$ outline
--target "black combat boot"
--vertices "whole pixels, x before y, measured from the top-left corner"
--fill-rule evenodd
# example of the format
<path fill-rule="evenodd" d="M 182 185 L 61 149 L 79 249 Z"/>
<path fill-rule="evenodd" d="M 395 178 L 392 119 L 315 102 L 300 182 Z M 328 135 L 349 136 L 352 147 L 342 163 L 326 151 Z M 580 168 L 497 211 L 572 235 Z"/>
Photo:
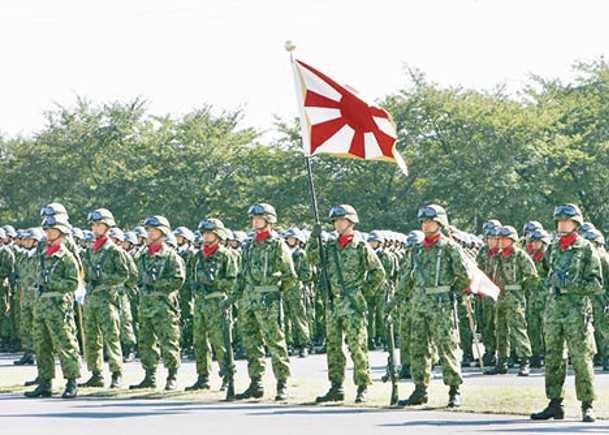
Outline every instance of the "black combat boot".
<path fill-rule="evenodd" d="M 355 402 L 357 404 L 365 403 L 367 400 L 367 386 L 363 385 L 365 386 L 358 386 Z"/>
<path fill-rule="evenodd" d="M 406 365 L 402 365 L 400 371 L 398 375 L 398 379 L 410 379 L 412 378 L 410 370 L 410 367 Z"/>
<path fill-rule="evenodd" d="M 165 391 L 175 391 L 177 388 L 177 369 L 169 369 L 168 371 L 168 375 L 166 381 Z"/>
<path fill-rule="evenodd" d="M 93 373 L 91 377 L 85 382 L 77 385 L 80 387 L 104 388 L 104 380 L 103 376 L 99 373 Z"/>
<path fill-rule="evenodd" d="M 316 399 L 316 403 L 336 402 L 344 400 L 345 396 L 344 390 L 342 384 L 333 382 L 330 388 L 326 394 L 322 396 L 318 396 Z"/>
<path fill-rule="evenodd" d="M 185 388 L 185 391 L 208 390 L 210 389 L 210 387 L 209 380 L 207 376 L 199 376 L 197 380 L 194 384 L 190 386 Z"/>
<path fill-rule="evenodd" d="M 486 367 L 490 367 L 496 365 L 496 360 L 495 353 L 491 352 L 485 352 L 483 355 L 482 359 L 483 363 Z"/>
<path fill-rule="evenodd" d="M 41 380 L 37 386 L 35 390 L 24 393 L 25 397 L 31 398 L 48 397 L 52 397 L 52 385 L 51 380 Z"/>
<path fill-rule="evenodd" d="M 247 389 L 242 393 L 237 394 L 235 397 L 236 400 L 240 400 L 254 398 L 258 399 L 263 397 L 264 393 L 264 390 L 260 379 L 252 379 Z"/>
<path fill-rule="evenodd" d="M 140 389 L 154 389 L 157 387 L 156 382 L 156 373 L 153 371 L 146 371 L 145 378 L 138 384 L 129 386 L 130 391 L 131 390 Z"/>
<path fill-rule="evenodd" d="M 539 355 L 533 355 L 530 361 L 530 367 L 533 368 L 540 368 L 543 366 L 542 359 Z"/>
<path fill-rule="evenodd" d="M 110 385 L 110 389 L 120 389 L 122 386 L 122 376 L 121 372 L 114 372 L 116 373 L 112 373 L 112 377 Z"/>
<path fill-rule="evenodd" d="M 518 376 L 525 377 L 530 375 L 530 366 L 529 359 L 527 358 L 522 358 L 520 364 L 520 368 L 518 374 Z"/>
<path fill-rule="evenodd" d="M 275 401 L 284 401 L 288 399 L 288 394 L 287 383 L 284 379 L 284 381 L 278 381 L 277 384 L 277 392 L 275 397 Z"/>
<path fill-rule="evenodd" d="M 415 389 L 411 395 L 407 399 L 398 401 L 398 406 L 412 406 L 425 404 L 428 402 L 428 398 L 427 387 L 420 385 L 415 385 Z"/>
<path fill-rule="evenodd" d="M 564 415 L 563 398 L 559 399 L 552 399 L 548 405 L 545 409 L 538 413 L 534 413 L 530 415 L 531 419 L 536 420 L 547 420 L 553 418 L 557 420 L 561 420 L 564 419 Z"/>
<path fill-rule="evenodd" d="M 473 357 L 464 354 L 462 357 L 461 366 L 463 368 L 465 368 L 470 367 L 473 359 Z"/>
<path fill-rule="evenodd" d="M 29 386 L 37 385 L 41 382 L 40 381 L 39 377 L 36 377 L 34 380 L 30 381 L 26 381 L 24 384 L 24 386 L 28 387 Z"/>
<path fill-rule="evenodd" d="M 126 346 L 124 351 L 123 352 L 123 362 L 128 363 L 129 363 L 134 361 L 136 357 L 133 346 Z"/>
<path fill-rule="evenodd" d="M 605 357 L 602 369 L 604 371 L 609 371 L 609 357 Z"/>
<path fill-rule="evenodd" d="M 34 354 L 30 352 L 26 352 L 20 359 L 13 362 L 13 364 L 18 366 L 25 365 L 31 365 L 35 364 Z"/>
<path fill-rule="evenodd" d="M 596 419 L 592 405 L 592 401 L 589 402 L 585 401 L 587 402 L 582 402 L 582 421 L 585 422 L 591 423 L 596 421 Z"/>
<path fill-rule="evenodd" d="M 461 399 L 459 386 L 451 386 L 449 392 L 449 400 L 447 406 L 449 408 L 461 407 Z"/>
<path fill-rule="evenodd" d="M 77 384 L 75 379 L 68 379 L 65 389 L 61 397 L 64 398 L 71 399 L 76 397 L 77 395 Z"/>
<path fill-rule="evenodd" d="M 508 372 L 508 362 L 506 358 L 499 358 L 495 367 L 485 370 L 484 374 L 486 375 L 490 375 L 507 374 Z"/>

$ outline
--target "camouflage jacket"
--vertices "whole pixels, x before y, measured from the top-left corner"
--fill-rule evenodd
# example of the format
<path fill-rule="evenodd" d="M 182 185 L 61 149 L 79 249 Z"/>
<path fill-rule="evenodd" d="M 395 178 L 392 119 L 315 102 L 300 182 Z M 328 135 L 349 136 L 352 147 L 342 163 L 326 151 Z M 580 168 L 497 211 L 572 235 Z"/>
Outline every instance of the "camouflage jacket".
<path fill-rule="evenodd" d="M 235 284 L 234 295 L 240 297 L 246 288 L 265 287 L 277 287 L 284 292 L 291 288 L 295 285 L 297 279 L 292 259 L 287 245 L 279 236 L 275 231 L 271 231 L 271 235 L 260 244 L 255 237 L 247 243 L 242 252 L 242 266 Z"/>
<path fill-rule="evenodd" d="M 185 281 L 185 272 L 183 262 L 175 250 L 164 244 L 158 252 L 151 256 L 147 253 L 140 256 L 138 263 L 138 285 L 142 290 L 144 296 L 150 292 L 163 293 L 169 295 L 179 290 Z"/>
<path fill-rule="evenodd" d="M 347 315 L 353 313 L 362 314 L 367 311 L 366 298 L 372 298 L 376 296 L 378 290 L 386 278 L 385 272 L 379 259 L 370 246 L 356 234 L 350 243 L 340 250 L 338 238 L 330 240 L 323 245 L 323 251 L 327 263 L 326 268 L 335 311 Z M 318 238 L 312 238 L 307 248 L 307 255 L 311 263 L 322 268 Z"/>
<path fill-rule="evenodd" d="M 88 292 L 106 291 L 115 292 L 129 279 L 129 270 L 126 257 L 122 249 L 113 243 L 110 238 L 95 252 L 92 247 L 85 252 L 83 264 L 85 272 L 85 280 Z"/>
<path fill-rule="evenodd" d="M 313 277 L 313 271 L 305 252 L 302 248 L 295 248 L 292 252 L 292 258 L 294 265 L 295 270 L 297 275 L 298 281 L 305 285 L 307 285 L 312 281 Z"/>
<path fill-rule="evenodd" d="M 466 253 L 453 241 L 442 234 L 439 239 L 427 250 L 422 246 L 415 247 L 409 267 L 402 272 L 400 285 L 402 294 L 415 290 L 433 289 L 449 287 L 457 293 L 462 295 L 472 282 L 472 274 L 467 265 Z"/>
<path fill-rule="evenodd" d="M 35 291 L 37 267 L 37 263 L 39 262 L 39 258 L 36 254 L 36 248 L 32 248 L 32 251 L 25 251 L 20 255 L 16 264 L 16 268 L 18 279 L 18 286 L 22 293 L 23 297 L 33 297 Z"/>
<path fill-rule="evenodd" d="M 490 254 L 490 249 L 486 243 L 478 252 L 475 259 L 478 266 L 484 273 L 490 274 L 490 265 L 491 261 Z"/>
<path fill-rule="evenodd" d="M 45 298 L 45 294 L 55 296 L 71 294 L 78 288 L 79 280 L 79 275 L 78 264 L 73 254 L 62 244 L 59 250 L 50 256 L 44 254 L 37 256 L 36 280 L 37 284 L 37 296 Z"/>
<path fill-rule="evenodd" d="M 230 249 L 222 245 L 219 245 L 217 251 L 208 257 L 205 257 L 202 249 L 197 252 L 193 259 L 194 282 L 193 291 L 195 298 L 209 296 L 213 297 L 226 295 L 233 289 L 238 273 L 238 266 L 237 259 Z"/>
<path fill-rule="evenodd" d="M 393 252 L 389 251 L 385 249 L 378 249 L 374 251 L 381 263 L 385 271 L 387 282 L 388 280 L 391 284 L 395 284 L 397 271 L 398 267 L 397 266 L 398 259 L 397 255 Z"/>
<path fill-rule="evenodd" d="M 178 247 L 177 251 L 180 256 L 184 261 L 185 269 L 185 280 L 183 288 L 188 289 L 192 289 L 194 284 L 196 280 L 195 269 L 195 265 L 196 261 L 195 259 L 197 252 L 191 245 L 183 249 L 179 248 Z"/>
<path fill-rule="evenodd" d="M 15 256 L 11 248 L 5 245 L 0 245 L 0 285 L 9 279 L 14 272 L 15 268 Z"/>
<path fill-rule="evenodd" d="M 513 245 L 513 252 L 508 256 L 504 258 L 501 252 L 494 255 L 490 262 L 490 275 L 493 280 L 501 289 L 500 297 L 509 291 L 520 290 L 528 291 L 536 287 L 539 283 L 538 278 L 538 274 L 533 261 L 525 251 Z"/>
<path fill-rule="evenodd" d="M 580 235 L 569 248 L 563 250 L 558 241 L 553 243 L 550 255 L 550 267 L 545 287 L 550 291 L 551 295 L 548 300 L 545 312 L 545 322 L 550 323 L 573 323 L 591 320 L 592 310 L 589 296 L 601 291 L 603 287 L 603 282 L 600 258 L 596 249 Z"/>

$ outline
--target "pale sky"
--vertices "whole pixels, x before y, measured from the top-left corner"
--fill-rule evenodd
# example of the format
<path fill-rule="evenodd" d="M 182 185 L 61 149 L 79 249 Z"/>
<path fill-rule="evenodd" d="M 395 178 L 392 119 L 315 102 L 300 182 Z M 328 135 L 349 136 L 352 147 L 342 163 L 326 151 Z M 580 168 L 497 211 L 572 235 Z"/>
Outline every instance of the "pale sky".
<path fill-rule="evenodd" d="M 272 130 L 273 114 L 289 119 L 297 116 L 292 73 L 283 44 L 288 38 L 297 45 L 295 56 L 342 83 L 351 85 L 372 98 L 380 98 L 405 86 L 404 64 L 417 67 L 442 86 L 459 85 L 487 90 L 502 82 L 511 90 L 521 89 L 531 73 L 570 80 L 572 62 L 609 55 L 609 2 L 601 0 L 554 1 L 518 0 L 299 0 L 106 0 L 97 2 L 78 0 L 20 0 L 0 3 L 0 38 L 3 56 L 0 71 L 0 132 L 9 137 L 22 133 L 28 135 L 44 127 L 43 111 L 54 108 L 54 103 L 71 106 L 77 94 L 97 102 L 130 99 L 139 95 L 148 100 L 150 113 L 181 115 L 206 103 L 219 110 L 243 107 L 247 113 L 242 125 Z"/>

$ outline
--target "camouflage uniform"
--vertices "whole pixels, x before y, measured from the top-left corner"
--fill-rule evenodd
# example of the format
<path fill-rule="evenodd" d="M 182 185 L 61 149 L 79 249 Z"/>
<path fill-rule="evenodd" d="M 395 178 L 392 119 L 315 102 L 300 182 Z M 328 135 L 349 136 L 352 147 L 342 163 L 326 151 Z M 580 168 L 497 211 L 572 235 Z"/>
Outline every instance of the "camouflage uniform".
<path fill-rule="evenodd" d="M 120 336 L 120 302 L 119 289 L 129 277 L 129 271 L 124 254 L 121 249 L 108 239 L 95 251 L 93 247 L 87 251 L 83 262 L 85 269 L 85 279 L 87 283 L 87 293 L 84 306 L 84 314 L 86 337 L 86 356 L 88 370 L 92 372 L 94 376 L 101 374 L 103 361 L 103 352 L 105 348 L 111 372 L 116 375 L 122 372 L 122 354 Z M 96 386 L 100 386 L 96 381 Z"/>
<path fill-rule="evenodd" d="M 180 300 L 181 340 L 181 346 L 184 351 L 190 351 L 193 345 L 193 291 L 196 279 L 194 272 L 195 257 L 197 253 L 191 245 L 177 248 L 177 252 L 184 261 L 186 275 L 184 284 L 179 291 Z"/>
<path fill-rule="evenodd" d="M 379 259 L 367 242 L 355 234 L 352 240 L 341 249 L 339 245 L 339 239 L 328 240 L 323 247 L 331 295 L 326 308 L 326 320 L 328 376 L 333 388 L 341 388 L 344 381 L 346 365 L 346 358 L 342 349 L 345 338 L 354 364 L 353 379 L 358 388 L 358 393 L 365 390 L 371 382 L 367 348 L 367 299 L 375 298 L 385 278 L 385 272 Z M 322 268 L 318 239 L 311 237 L 307 250 L 308 258 L 314 266 Z"/>
<path fill-rule="evenodd" d="M 485 364 L 492 364 L 497 348 L 495 323 L 496 303 L 492 298 L 486 297 L 481 297 L 477 299 L 480 309 L 479 322 L 482 342 L 484 346 L 486 359 Z M 476 261 L 479 268 L 489 276 L 491 272 L 490 265 L 493 256 L 488 246 L 484 245 L 477 254 Z"/>
<path fill-rule="evenodd" d="M 13 275 L 15 267 L 15 257 L 11 248 L 5 245 L 0 245 L 0 337 L 4 345 L 7 345 L 11 339 L 10 305 L 10 293 L 9 278 Z"/>
<path fill-rule="evenodd" d="M 127 358 L 134 350 L 137 342 L 136 335 L 136 327 L 132 313 L 132 303 L 137 302 L 137 285 L 138 271 L 136 263 L 132 256 L 121 247 L 121 253 L 127 266 L 129 274 L 128 278 L 123 285 L 119 287 L 120 317 L 120 339 L 123 349 L 123 355 Z"/>
<path fill-rule="evenodd" d="M 289 361 L 285 336 L 279 323 L 280 305 L 280 292 L 284 293 L 296 284 L 296 275 L 288 247 L 275 231 L 271 231 L 270 236 L 260 243 L 254 238 L 244 247 L 242 255 L 242 266 L 233 293 L 233 298 L 238 298 L 240 328 L 242 341 L 248 363 L 248 374 L 253 383 L 259 382 L 264 372 L 264 343 L 268 347 L 271 353 L 273 372 L 278 384 L 285 385 L 290 374 Z"/>
<path fill-rule="evenodd" d="M 38 259 L 36 279 L 39 285 L 34 305 L 34 339 L 37 358 L 38 373 L 40 381 L 49 381 L 55 378 L 55 368 L 54 353 L 58 353 L 64 378 L 74 380 L 80 377 L 80 358 L 76 336 L 76 326 L 74 322 L 73 299 L 73 293 L 78 287 L 79 272 L 76 260 L 63 244 L 60 249 L 49 257 L 44 254 Z"/>
<path fill-rule="evenodd" d="M 20 257 L 17 266 L 19 277 L 18 286 L 20 294 L 21 308 L 20 324 L 21 340 L 23 349 L 26 354 L 34 352 L 33 329 L 33 322 L 35 299 L 36 269 L 39 258 L 36 254 L 36 249 L 35 247 L 28 251 L 25 251 Z"/>
<path fill-rule="evenodd" d="M 544 336 L 546 345 L 545 374 L 546 395 L 550 399 L 562 399 L 564 395 L 564 384 L 567 372 L 568 361 L 565 346 L 567 347 L 575 373 L 575 380 L 577 399 L 586 402 L 594 401 L 594 375 L 592 359 L 596 351 L 592 321 L 592 308 L 589 296 L 602 291 L 601 263 L 598 254 L 591 244 L 579 236 L 576 241 L 564 251 L 557 242 L 553 244 L 550 259 L 549 281 L 554 288 L 549 297 L 545 313 L 545 327 Z M 560 283 L 560 275 L 568 275 L 566 282 Z"/>
<path fill-rule="evenodd" d="M 155 255 L 143 254 L 140 258 L 138 264 L 138 282 L 141 289 L 140 321 L 139 334 L 139 348 L 142 365 L 147 373 L 154 373 L 158 367 L 162 352 L 165 367 L 173 374 L 180 367 L 180 343 L 178 290 L 183 285 L 185 278 L 185 272 L 183 263 L 176 252 L 164 243 L 162 247 Z"/>
<path fill-rule="evenodd" d="M 219 245 L 217 250 L 206 258 L 202 250 L 198 251 L 194 259 L 194 321 L 194 351 L 198 378 L 207 381 L 211 372 L 212 360 L 212 348 L 220 367 L 220 374 L 224 377 L 226 347 L 224 342 L 223 325 L 226 308 L 220 306 L 220 302 L 225 299 L 233 288 L 238 271 L 237 258 L 225 246 Z"/>
<path fill-rule="evenodd" d="M 523 376 L 528 369 L 529 359 L 532 355 L 530 342 L 527 332 L 527 325 L 525 315 L 526 305 L 525 294 L 538 285 L 538 275 L 532 260 L 524 250 L 512 245 L 511 249 L 506 252 L 514 251 L 505 258 L 503 251 L 494 256 L 491 262 L 491 275 L 493 279 L 499 286 L 501 290 L 496 306 L 496 335 L 498 355 L 498 364 L 504 365 L 507 370 L 507 359 L 510 354 L 510 339 L 514 344 L 517 356 L 521 359 L 521 368 L 527 368 L 520 371 Z"/>
<path fill-rule="evenodd" d="M 544 349 L 543 332 L 545 328 L 543 317 L 548 296 L 547 289 L 544 283 L 548 275 L 549 267 L 550 249 L 544 249 L 541 254 L 536 256 L 535 252 L 531 253 L 531 257 L 534 261 L 539 276 L 538 285 L 530 290 L 527 302 L 527 318 L 528 332 L 531 343 L 532 361 L 532 366 L 540 366 L 544 353 Z"/>
<path fill-rule="evenodd" d="M 308 345 L 310 341 L 310 333 L 308 323 L 308 311 L 306 305 L 308 296 L 307 291 L 308 286 L 312 278 L 312 269 L 306 257 L 305 251 L 301 247 L 296 247 L 292 252 L 292 258 L 298 279 L 295 285 L 287 291 L 284 298 L 285 316 L 285 328 L 287 341 L 299 350 Z"/>

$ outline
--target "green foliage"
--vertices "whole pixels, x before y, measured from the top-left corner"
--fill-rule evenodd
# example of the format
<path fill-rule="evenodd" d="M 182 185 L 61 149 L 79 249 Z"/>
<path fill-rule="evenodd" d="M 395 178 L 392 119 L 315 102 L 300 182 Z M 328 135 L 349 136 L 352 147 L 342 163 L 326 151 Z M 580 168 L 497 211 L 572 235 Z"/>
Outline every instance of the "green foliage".
<path fill-rule="evenodd" d="M 322 220 L 333 203 L 350 203 L 358 209 L 364 230 L 383 227 L 404 231 L 417 227 L 416 208 L 431 201 L 446 205 L 452 222 L 468 230 L 479 230 L 483 221 L 493 217 L 518 226 L 535 217 L 551 228 L 551 211 L 556 203 L 566 201 L 579 203 L 588 219 L 607 232 L 609 225 L 603 217 L 609 214 L 607 187 L 609 180 L 609 65 L 602 59 L 573 66 L 577 77 L 572 83 L 532 76 L 530 84 L 516 97 L 499 88 L 489 91 L 475 91 L 457 87 L 445 89 L 429 81 L 417 70 L 408 70 L 409 85 L 384 98 L 381 104 L 391 112 L 400 134 L 397 146 L 412 172 L 406 178 L 394 164 L 317 156 L 312 161 Z M 110 207 L 122 227 L 132 227 L 149 214 L 166 214 L 173 225 L 194 226 L 207 215 L 222 218 L 230 228 L 248 228 L 247 208 L 252 202 L 268 201 L 277 207 L 281 227 L 312 224 L 313 216 L 298 122 L 276 120 L 277 137 L 263 145 L 259 131 L 240 128 L 241 111 L 216 113 L 208 105 L 179 117 L 149 115 L 144 100 L 96 105 L 79 98 L 73 107 L 57 107 L 46 114 L 47 124 L 34 138 L 0 138 L 0 220 L 24 227 L 39 224 L 38 209 L 44 204 L 55 200 L 66 204 L 75 225 L 83 225 L 87 211 L 97 207 Z"/>

